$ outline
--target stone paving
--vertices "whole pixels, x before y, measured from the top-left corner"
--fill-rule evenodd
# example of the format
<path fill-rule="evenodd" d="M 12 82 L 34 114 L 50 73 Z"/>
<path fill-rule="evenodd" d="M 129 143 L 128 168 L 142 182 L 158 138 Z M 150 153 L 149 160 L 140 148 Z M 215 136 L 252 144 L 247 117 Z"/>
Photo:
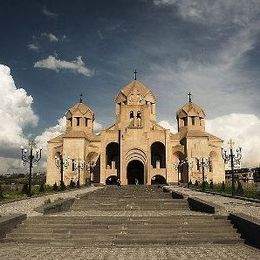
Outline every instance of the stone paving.
<path fill-rule="evenodd" d="M 187 195 L 189 196 L 196 197 L 203 200 L 215 203 L 223 208 L 226 214 L 231 213 L 243 213 L 256 218 L 260 220 L 260 203 L 252 202 L 234 198 L 226 197 L 223 196 L 210 194 L 188 189 L 188 188 L 181 187 L 175 186 L 169 186 L 169 188 Z"/>
<path fill-rule="evenodd" d="M 5 260 L 34 259 L 40 260 L 67 259 L 91 259 L 95 260 L 99 259 L 108 260 L 120 260 L 125 259 L 129 260 L 146 259 L 152 260 L 159 259 L 173 259 L 184 260 L 188 259 L 199 260 L 216 260 L 221 259 L 238 260 L 242 259 L 255 260 L 259 260 L 259 251 L 253 248 L 247 246 L 227 245 L 212 245 L 190 246 L 152 247 L 126 248 L 118 248 L 114 247 L 108 248 L 92 248 L 88 247 L 82 248 L 48 247 L 21 245 L 15 245 L 15 244 L 6 246 L 2 244 L 0 247 L 0 259 Z"/>
<path fill-rule="evenodd" d="M 45 201 L 49 199 L 53 202 L 55 200 L 59 198 L 70 198 L 79 196 L 95 190 L 100 189 L 100 187 L 85 187 L 87 188 L 76 189 L 71 191 L 61 192 L 44 196 L 32 198 L 30 198 L 18 201 L 4 204 L 0 205 L 0 216 L 10 215 L 11 214 L 24 213 L 28 216 L 32 216 L 43 215 L 33 210 L 36 208 L 44 204 Z"/>

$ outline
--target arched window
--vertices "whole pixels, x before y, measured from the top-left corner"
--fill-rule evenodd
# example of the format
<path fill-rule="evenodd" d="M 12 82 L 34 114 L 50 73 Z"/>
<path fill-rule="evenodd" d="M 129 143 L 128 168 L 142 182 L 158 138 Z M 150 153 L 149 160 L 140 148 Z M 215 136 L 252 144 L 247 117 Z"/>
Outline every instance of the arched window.
<path fill-rule="evenodd" d="M 160 163 L 160 168 L 164 168 L 166 167 L 166 163 L 165 148 L 164 144 L 160 142 L 156 142 L 151 145 L 151 163 L 154 169 L 155 167 L 156 169 L 156 162 L 159 161 Z"/>
<path fill-rule="evenodd" d="M 134 112 L 132 111 L 130 111 L 130 127 L 133 127 L 134 125 Z"/>
<path fill-rule="evenodd" d="M 88 118 L 85 118 L 85 125 L 87 128 L 88 124 Z"/>
<path fill-rule="evenodd" d="M 139 110 L 137 113 L 137 121 L 138 127 L 141 127 L 142 123 L 142 114 Z"/>

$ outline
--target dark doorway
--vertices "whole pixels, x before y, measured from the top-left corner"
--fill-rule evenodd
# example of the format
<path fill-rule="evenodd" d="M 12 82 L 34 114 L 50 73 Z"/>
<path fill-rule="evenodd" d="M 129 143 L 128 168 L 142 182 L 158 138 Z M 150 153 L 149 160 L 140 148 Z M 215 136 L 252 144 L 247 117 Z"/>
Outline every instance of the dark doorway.
<path fill-rule="evenodd" d="M 136 184 L 136 180 L 138 180 L 138 184 L 144 185 L 144 167 L 143 163 L 137 160 L 134 160 L 130 162 L 127 167 L 127 175 L 128 183 L 129 185 Z"/>
<path fill-rule="evenodd" d="M 160 184 L 166 184 L 166 180 L 163 176 L 159 175 L 155 175 L 151 180 L 151 184 L 153 185 Z"/>
<path fill-rule="evenodd" d="M 106 180 L 106 185 L 117 185 L 118 183 L 118 177 L 116 176 L 110 175 L 112 176 L 109 176 Z"/>
<path fill-rule="evenodd" d="M 160 163 L 160 168 L 164 168 L 166 167 L 166 163 L 165 148 L 164 144 L 160 142 L 156 142 L 151 145 L 151 163 L 154 169 L 155 167 L 156 169 L 156 161 L 159 161 Z"/>

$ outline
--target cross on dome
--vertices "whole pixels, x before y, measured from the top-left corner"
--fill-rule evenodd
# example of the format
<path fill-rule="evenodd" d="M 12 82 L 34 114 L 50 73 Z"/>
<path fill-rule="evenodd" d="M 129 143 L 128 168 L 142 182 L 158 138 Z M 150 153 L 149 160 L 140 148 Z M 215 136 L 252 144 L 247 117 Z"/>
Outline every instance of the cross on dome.
<path fill-rule="evenodd" d="M 191 98 L 192 94 L 191 92 L 188 92 L 188 100 L 190 104 L 192 102 Z"/>
<path fill-rule="evenodd" d="M 134 80 L 138 79 L 137 78 L 137 73 L 138 73 L 135 68 L 134 73 Z"/>

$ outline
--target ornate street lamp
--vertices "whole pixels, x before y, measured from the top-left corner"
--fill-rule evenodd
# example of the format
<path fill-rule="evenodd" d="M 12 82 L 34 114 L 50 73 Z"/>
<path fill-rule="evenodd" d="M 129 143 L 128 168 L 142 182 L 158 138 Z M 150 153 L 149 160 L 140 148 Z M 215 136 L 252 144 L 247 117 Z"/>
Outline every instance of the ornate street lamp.
<path fill-rule="evenodd" d="M 228 163 L 230 161 L 231 166 L 232 180 L 232 196 L 234 196 L 235 192 L 235 185 L 234 166 L 241 163 L 240 162 L 240 161 L 242 157 L 242 153 L 241 152 L 242 148 L 240 147 L 236 149 L 236 153 L 234 155 L 234 150 L 233 150 L 235 142 L 230 139 L 228 143 L 229 145 L 230 152 L 231 153 L 227 154 L 227 151 L 222 148 L 222 156 L 224 160 L 224 163 Z"/>
<path fill-rule="evenodd" d="M 81 169 L 84 169 L 85 167 L 85 162 L 84 160 L 80 161 L 82 160 L 77 160 L 79 161 L 74 161 L 74 164 L 77 169 L 78 173 L 77 187 L 79 188 L 80 186 L 80 173 Z"/>
<path fill-rule="evenodd" d="M 28 152 L 27 154 L 28 150 L 21 146 L 21 158 L 25 167 L 26 163 L 29 163 L 29 174 L 28 187 L 27 196 L 30 197 L 32 196 L 32 170 L 33 164 L 39 162 L 41 158 L 42 153 L 42 149 L 40 146 L 39 150 L 37 149 L 34 155 L 33 153 L 33 149 L 36 145 L 34 141 L 30 141 L 29 143 L 29 155 Z"/>
<path fill-rule="evenodd" d="M 210 164 L 210 157 L 206 158 L 202 157 L 200 158 L 196 158 L 198 167 L 200 168 L 198 169 L 202 169 L 202 191 L 205 191 L 205 168 L 209 168 Z"/>
<path fill-rule="evenodd" d="M 69 155 L 67 158 L 63 158 L 62 154 L 57 155 L 59 156 L 55 156 L 55 163 L 56 167 L 60 169 L 60 183 L 61 189 L 63 189 L 65 185 L 64 182 L 64 168 L 66 168 L 70 165 L 69 160 L 70 160 Z"/>

